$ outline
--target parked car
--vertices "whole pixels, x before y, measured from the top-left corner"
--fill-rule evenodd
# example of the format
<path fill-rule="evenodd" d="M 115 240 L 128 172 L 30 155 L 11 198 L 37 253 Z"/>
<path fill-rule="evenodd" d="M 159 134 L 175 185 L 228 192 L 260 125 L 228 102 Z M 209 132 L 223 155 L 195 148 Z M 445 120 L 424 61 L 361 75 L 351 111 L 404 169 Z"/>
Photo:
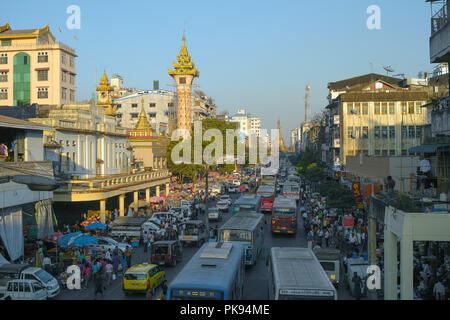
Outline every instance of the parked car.
<path fill-rule="evenodd" d="M 219 201 L 218 203 L 217 201 L 216 208 L 220 211 L 228 211 L 230 207 L 227 201 Z"/>
<path fill-rule="evenodd" d="M 48 298 L 52 298 L 58 295 L 60 291 L 60 287 L 58 281 L 50 274 L 41 268 L 34 267 L 30 267 L 26 264 L 4 264 L 0 266 L 0 295 L 4 295 L 7 290 L 7 285 L 8 281 L 13 280 L 35 280 L 39 283 L 46 289 Z"/>
<path fill-rule="evenodd" d="M 179 240 L 171 240 L 167 241 L 158 241 L 153 243 L 151 249 L 151 263 L 155 264 L 162 265 L 170 264 L 175 267 L 177 263 L 182 261 L 182 248 L 181 244 Z"/>
<path fill-rule="evenodd" d="M 122 243 L 118 242 L 113 239 L 106 237 L 98 237 L 98 243 L 96 244 L 89 245 L 89 247 L 90 251 L 91 251 L 95 250 L 97 253 L 101 253 L 102 254 L 109 250 L 112 252 L 115 248 L 117 246 L 119 250 L 123 253 L 125 252 L 127 246 L 129 246 L 132 251 L 132 246 L 126 243 Z"/>
<path fill-rule="evenodd" d="M 221 211 L 217 208 L 208 208 L 208 219 L 211 221 L 215 220 L 216 221 L 221 221 L 222 219 L 222 215 Z"/>
<path fill-rule="evenodd" d="M 15 279 L 7 282 L 5 294 L 0 299 L 1 300 L 47 300 L 47 291 L 45 286 L 44 286 L 36 280 L 26 279 Z"/>

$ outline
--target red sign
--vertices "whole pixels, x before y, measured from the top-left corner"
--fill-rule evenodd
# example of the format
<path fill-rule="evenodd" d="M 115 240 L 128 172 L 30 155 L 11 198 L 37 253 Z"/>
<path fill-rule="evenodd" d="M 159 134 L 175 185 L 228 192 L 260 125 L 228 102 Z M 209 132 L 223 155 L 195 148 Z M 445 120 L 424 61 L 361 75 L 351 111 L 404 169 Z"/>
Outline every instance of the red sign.
<path fill-rule="evenodd" d="M 354 218 L 352 217 L 344 217 L 343 221 L 344 223 L 344 227 L 353 227 L 354 225 Z"/>
<path fill-rule="evenodd" d="M 239 188 L 240 192 L 245 192 L 245 188 L 246 190 L 245 186 L 240 186 Z"/>
<path fill-rule="evenodd" d="M 361 199 L 360 184 L 360 183 L 361 182 L 353 182 L 352 185 L 352 190 L 354 194 L 356 200 L 358 203 Z"/>

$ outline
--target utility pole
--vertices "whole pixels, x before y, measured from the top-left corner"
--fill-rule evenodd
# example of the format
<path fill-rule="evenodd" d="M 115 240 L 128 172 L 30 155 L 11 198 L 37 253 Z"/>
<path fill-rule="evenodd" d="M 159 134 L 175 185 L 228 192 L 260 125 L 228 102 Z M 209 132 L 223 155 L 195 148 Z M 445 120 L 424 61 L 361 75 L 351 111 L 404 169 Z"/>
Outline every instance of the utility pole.
<path fill-rule="evenodd" d="M 209 189 L 209 180 L 208 182 L 209 174 L 209 169 L 207 164 L 205 164 L 205 170 L 206 174 L 205 179 L 205 191 L 206 195 L 205 200 L 204 206 L 205 204 L 205 223 L 206 229 L 209 235 L 210 230 L 209 229 L 208 207 Z M 209 236 L 208 237 L 209 239 Z"/>
<path fill-rule="evenodd" d="M 372 265 L 376 265 L 376 249 L 377 245 L 376 240 L 376 218 L 374 212 L 374 198 L 370 197 L 369 209 L 368 216 L 368 262 L 369 266 Z M 368 300 L 377 300 L 377 295 L 376 288 L 372 290 L 368 290 Z"/>

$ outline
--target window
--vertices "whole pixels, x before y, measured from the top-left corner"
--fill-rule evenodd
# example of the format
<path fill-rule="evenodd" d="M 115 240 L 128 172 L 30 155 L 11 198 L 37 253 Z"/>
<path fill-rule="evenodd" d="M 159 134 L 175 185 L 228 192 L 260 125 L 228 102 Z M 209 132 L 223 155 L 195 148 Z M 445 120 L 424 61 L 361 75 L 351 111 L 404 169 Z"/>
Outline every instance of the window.
<path fill-rule="evenodd" d="M 406 126 L 402 126 L 402 139 L 406 139 L 407 137 L 407 128 Z"/>
<path fill-rule="evenodd" d="M 70 92 L 70 101 L 75 101 L 75 91 L 71 89 Z"/>
<path fill-rule="evenodd" d="M 174 107 L 174 103 L 173 102 L 169 102 L 171 103 L 168 103 L 168 107 Z"/>
<path fill-rule="evenodd" d="M 368 103 L 362 103 L 362 114 L 364 115 L 368 115 Z"/>
<path fill-rule="evenodd" d="M 133 108 L 137 108 L 138 106 L 138 104 L 136 103 L 134 103 L 130 106 Z"/>
<path fill-rule="evenodd" d="M 69 147 L 70 146 L 70 142 L 68 139 L 66 142 L 66 146 Z"/>
<path fill-rule="evenodd" d="M 394 113 L 395 115 L 395 103 L 391 102 L 390 104 L 389 102 L 389 114 L 393 115 Z"/>
<path fill-rule="evenodd" d="M 421 109 L 422 103 L 420 102 L 415 102 L 416 115 L 417 114 L 421 114 Z"/>
<path fill-rule="evenodd" d="M 387 156 L 388 154 L 388 150 L 382 150 L 382 156 Z"/>
<path fill-rule="evenodd" d="M 12 41 L 10 40 L 2 40 L 1 42 L 2 46 L 10 46 L 12 45 Z"/>
<path fill-rule="evenodd" d="M 131 113 L 131 119 L 137 119 L 139 114 L 137 113 Z"/>
<path fill-rule="evenodd" d="M 62 64 L 66 64 L 66 54 L 63 52 L 61 55 L 61 62 Z"/>
<path fill-rule="evenodd" d="M 38 75 L 38 81 L 48 81 L 48 70 L 39 70 L 37 71 Z"/>
<path fill-rule="evenodd" d="M 387 113 L 387 103 L 382 103 L 381 106 L 381 114 L 386 115 Z"/>
<path fill-rule="evenodd" d="M 62 71 L 61 74 L 61 80 L 62 82 L 66 82 L 67 77 L 66 72 Z"/>
<path fill-rule="evenodd" d="M 66 171 L 68 172 L 70 169 L 70 152 L 67 152 L 66 155 Z"/>
<path fill-rule="evenodd" d="M 182 84 L 186 84 L 186 78 L 184 77 L 180 77 L 179 79 L 179 83 Z"/>
<path fill-rule="evenodd" d="M 414 102 L 408 102 L 408 114 L 414 114 Z"/>
<path fill-rule="evenodd" d="M 380 150 L 375 150 L 375 154 L 376 156 L 380 156 L 381 153 Z"/>
<path fill-rule="evenodd" d="M 415 127 L 413 126 L 409 126 L 408 129 L 409 137 L 410 139 L 415 138 Z"/>
<path fill-rule="evenodd" d="M 348 134 L 348 138 L 351 139 L 353 138 L 353 127 L 348 127 L 347 130 Z"/>
<path fill-rule="evenodd" d="M 395 126 L 389 126 L 389 138 L 391 139 L 395 139 Z"/>
<path fill-rule="evenodd" d="M 362 138 L 364 139 L 368 139 L 368 127 L 366 126 L 362 128 Z"/>
<path fill-rule="evenodd" d="M 69 61 L 70 67 L 73 67 L 74 65 L 74 57 L 70 56 L 70 60 Z"/>
<path fill-rule="evenodd" d="M 422 137 L 422 126 L 416 126 L 416 138 L 421 139 Z"/>
<path fill-rule="evenodd" d="M 62 88 L 61 94 L 61 98 L 63 99 L 67 99 L 67 90 L 66 88 Z"/>
<path fill-rule="evenodd" d="M 73 75 L 69 75 L 70 84 L 73 84 L 74 86 L 75 82 L 75 76 Z"/>
<path fill-rule="evenodd" d="M 38 99 L 44 99 L 48 98 L 48 88 L 38 88 Z"/>
<path fill-rule="evenodd" d="M 351 115 L 352 113 L 353 107 L 353 103 L 347 103 L 347 111 L 348 115 Z"/>
<path fill-rule="evenodd" d="M 74 146 L 76 146 L 76 141 L 74 139 L 72 142 L 72 146 L 76 147 Z"/>
<path fill-rule="evenodd" d="M 155 108 L 156 107 L 156 103 L 150 103 L 149 106 L 151 108 Z"/>
<path fill-rule="evenodd" d="M 8 55 L 6 54 L 0 54 L 0 64 L 8 64 Z"/>
<path fill-rule="evenodd" d="M 388 137 L 388 127 L 386 126 L 382 126 L 381 130 L 382 134 L 382 139 L 387 139 Z"/>
<path fill-rule="evenodd" d="M 148 113 L 149 118 L 156 118 L 156 114 L 154 111 L 153 113 L 151 112 Z"/>
<path fill-rule="evenodd" d="M 406 156 L 407 155 L 407 151 L 408 150 L 404 149 L 402 151 L 402 156 Z"/>
<path fill-rule="evenodd" d="M 77 162 L 76 158 L 76 154 L 77 153 L 73 152 L 73 171 L 76 171 L 76 160 Z"/>
<path fill-rule="evenodd" d="M 0 72 L 0 82 L 7 82 L 8 80 L 8 73 L 6 72 Z"/>
<path fill-rule="evenodd" d="M 7 100 L 8 98 L 8 90 L 6 89 L 0 89 L 0 100 Z"/>
<path fill-rule="evenodd" d="M 122 118 L 122 113 L 117 113 L 116 116 L 119 120 L 120 119 Z"/>
<path fill-rule="evenodd" d="M 395 150 L 390 150 L 389 153 L 390 156 L 395 156 Z"/>
<path fill-rule="evenodd" d="M 374 137 L 375 139 L 379 139 L 380 137 L 380 126 L 375 126 L 374 129 Z"/>
<path fill-rule="evenodd" d="M 366 156 L 368 156 L 369 155 L 368 150 L 362 150 L 362 154 Z"/>
<path fill-rule="evenodd" d="M 38 52 L 38 63 L 44 63 L 48 62 L 48 52 Z"/>
<path fill-rule="evenodd" d="M 375 107 L 374 111 L 375 109 L 374 113 L 376 114 L 380 114 L 380 103 L 375 103 Z"/>
<path fill-rule="evenodd" d="M 401 102 L 402 112 L 402 114 L 407 114 L 407 103 L 405 102 Z"/>

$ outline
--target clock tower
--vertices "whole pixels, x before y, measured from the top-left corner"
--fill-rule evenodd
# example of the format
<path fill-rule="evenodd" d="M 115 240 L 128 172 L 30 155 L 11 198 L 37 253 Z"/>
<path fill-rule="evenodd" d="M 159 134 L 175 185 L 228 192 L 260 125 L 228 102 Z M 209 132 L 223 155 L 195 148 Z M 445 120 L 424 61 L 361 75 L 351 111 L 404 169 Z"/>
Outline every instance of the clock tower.
<path fill-rule="evenodd" d="M 114 88 L 110 86 L 109 81 L 106 74 L 106 71 L 105 71 L 99 83 L 99 86 L 96 87 L 96 91 L 98 92 L 98 96 L 97 105 L 105 108 L 105 114 L 111 115 L 115 115 L 115 112 L 111 98 L 111 92 L 114 91 Z"/>

